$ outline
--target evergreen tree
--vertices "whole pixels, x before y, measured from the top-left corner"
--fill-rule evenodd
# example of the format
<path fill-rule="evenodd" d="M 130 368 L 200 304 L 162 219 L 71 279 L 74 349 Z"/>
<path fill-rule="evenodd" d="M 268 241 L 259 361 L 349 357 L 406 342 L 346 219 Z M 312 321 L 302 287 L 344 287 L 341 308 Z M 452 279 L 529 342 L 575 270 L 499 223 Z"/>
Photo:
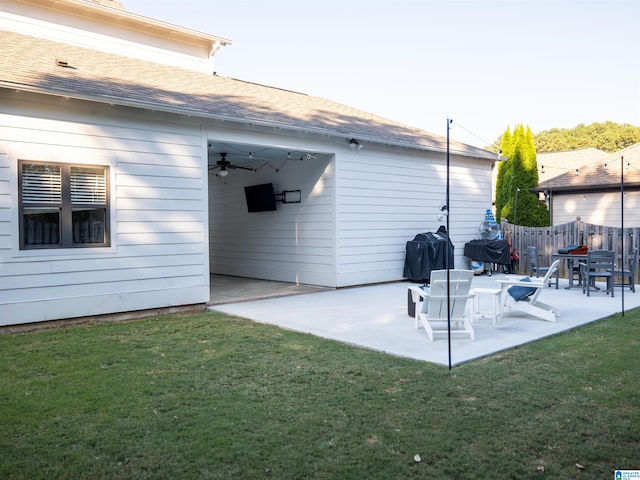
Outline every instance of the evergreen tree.
<path fill-rule="evenodd" d="M 498 164 L 498 170 L 496 182 L 495 216 L 498 222 L 501 218 L 501 211 L 508 201 L 509 197 L 509 189 L 506 184 L 506 183 L 511 176 L 510 166 L 507 162 L 503 161 Z M 509 158 L 507 151 L 510 147 L 511 143 L 511 136 L 510 127 L 507 128 L 501 138 L 499 149 L 501 155 L 506 158 Z"/>
<path fill-rule="evenodd" d="M 536 155 L 532 132 L 529 127 L 525 128 L 521 123 L 515 127 L 513 134 L 507 129 L 502 137 L 501 147 L 503 156 L 508 157 L 499 166 L 496 188 L 496 218 L 505 218 L 511 223 L 529 226 L 549 226 L 549 216 L 547 208 L 544 202 L 539 201 L 537 193 L 530 191 L 538 186 L 538 177 Z"/>
<path fill-rule="evenodd" d="M 524 171 L 522 172 L 522 176 L 526 185 L 530 185 L 533 188 L 537 187 L 539 180 L 537 165 L 537 160 L 536 149 L 534 143 L 534 138 L 530 128 L 527 126 L 526 130 L 522 129 L 523 138 L 520 145 L 522 155 L 522 159 Z"/>

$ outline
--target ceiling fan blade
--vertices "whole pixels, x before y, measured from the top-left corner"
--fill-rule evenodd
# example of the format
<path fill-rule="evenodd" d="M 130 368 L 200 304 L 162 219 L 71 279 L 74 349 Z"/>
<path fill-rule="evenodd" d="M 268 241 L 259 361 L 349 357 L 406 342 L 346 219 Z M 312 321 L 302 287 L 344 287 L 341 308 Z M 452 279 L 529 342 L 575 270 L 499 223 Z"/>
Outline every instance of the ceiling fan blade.
<path fill-rule="evenodd" d="M 218 160 L 214 166 L 209 166 L 209 170 L 221 169 L 221 171 L 230 170 L 240 169 L 252 171 L 256 170 L 253 168 L 244 166 L 234 165 L 227 159 L 227 152 L 220 152 L 219 154 L 221 158 Z"/>

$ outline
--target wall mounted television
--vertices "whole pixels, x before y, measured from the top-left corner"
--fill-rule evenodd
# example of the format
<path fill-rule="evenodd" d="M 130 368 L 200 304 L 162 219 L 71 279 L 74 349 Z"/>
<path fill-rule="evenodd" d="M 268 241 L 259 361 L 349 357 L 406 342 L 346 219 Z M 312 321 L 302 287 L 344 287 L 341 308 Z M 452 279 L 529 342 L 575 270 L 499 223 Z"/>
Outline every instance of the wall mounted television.
<path fill-rule="evenodd" d="M 244 187 L 248 212 L 253 212 L 276 211 L 276 204 L 274 190 L 272 183 L 263 184 Z"/>

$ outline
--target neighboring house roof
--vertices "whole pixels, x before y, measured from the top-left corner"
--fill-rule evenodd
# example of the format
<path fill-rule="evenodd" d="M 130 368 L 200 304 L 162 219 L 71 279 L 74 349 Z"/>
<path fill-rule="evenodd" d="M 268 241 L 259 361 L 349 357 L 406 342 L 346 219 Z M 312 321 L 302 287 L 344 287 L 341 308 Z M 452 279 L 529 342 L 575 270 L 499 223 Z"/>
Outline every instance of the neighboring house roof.
<path fill-rule="evenodd" d="M 576 168 L 600 160 L 610 155 L 606 152 L 595 148 L 584 148 L 575 150 L 537 154 L 537 161 L 539 177 L 540 180 L 546 181 L 563 174 L 567 172 L 575 172 Z"/>
<path fill-rule="evenodd" d="M 581 191 L 593 191 L 598 190 L 603 191 L 615 189 L 619 189 L 621 184 L 621 167 L 624 174 L 624 184 L 628 187 L 640 187 L 640 142 L 601 159 L 579 167 L 552 179 L 540 183 L 536 191 L 570 192 Z"/>
<path fill-rule="evenodd" d="M 2 30 L 0 38 L 4 53 L 0 58 L 0 87 L 45 94 L 188 115 L 309 132 L 418 149 L 445 152 L 446 138 L 322 98 L 224 77 L 211 75 L 42 39 Z M 498 160 L 498 155 L 451 139 L 450 153 L 490 160 Z M 67 66 L 61 66 L 57 60 L 65 61 Z"/>

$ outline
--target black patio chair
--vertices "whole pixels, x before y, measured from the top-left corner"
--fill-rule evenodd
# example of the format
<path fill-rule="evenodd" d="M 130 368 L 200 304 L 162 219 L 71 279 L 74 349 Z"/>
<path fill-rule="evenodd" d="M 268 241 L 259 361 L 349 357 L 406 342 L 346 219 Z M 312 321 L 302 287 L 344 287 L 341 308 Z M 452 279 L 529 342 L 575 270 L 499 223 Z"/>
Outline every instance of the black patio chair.
<path fill-rule="evenodd" d="M 624 266 L 620 269 L 613 269 L 613 277 L 620 277 L 621 279 L 620 283 L 615 283 L 614 286 L 619 286 L 623 288 L 628 286 L 632 292 L 635 292 L 635 278 L 638 259 L 638 248 L 634 248 L 631 256 L 628 260 L 628 268 L 624 268 Z"/>
<path fill-rule="evenodd" d="M 583 293 L 586 291 L 588 297 L 592 290 L 599 290 L 595 284 L 596 278 L 604 278 L 606 281 L 606 292 L 613 297 L 614 293 L 613 273 L 615 261 L 615 252 L 607 250 L 592 250 L 587 253 L 587 258 L 585 262 L 580 262 L 581 273 L 583 280 Z"/>

